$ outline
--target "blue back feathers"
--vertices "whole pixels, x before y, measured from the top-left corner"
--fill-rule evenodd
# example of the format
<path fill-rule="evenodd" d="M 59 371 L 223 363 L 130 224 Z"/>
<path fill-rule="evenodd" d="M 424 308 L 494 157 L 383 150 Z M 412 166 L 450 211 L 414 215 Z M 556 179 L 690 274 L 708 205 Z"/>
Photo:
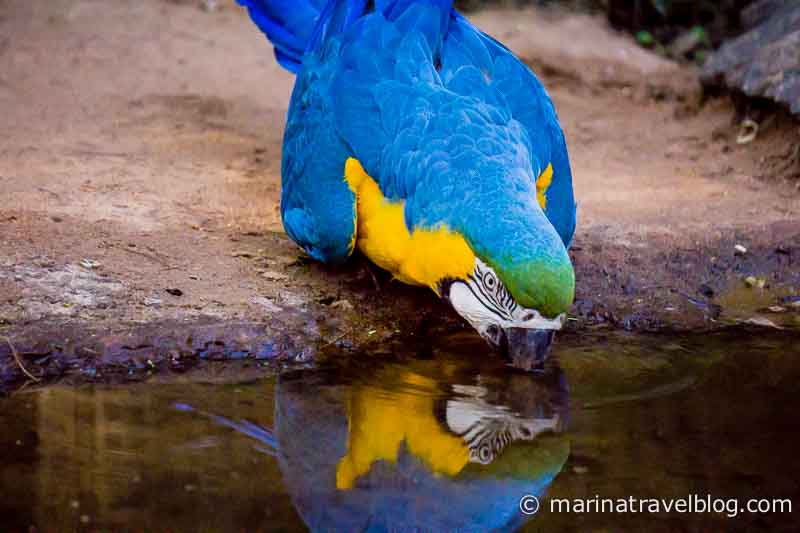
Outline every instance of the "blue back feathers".
<path fill-rule="evenodd" d="M 412 3 L 429 4 L 437 8 L 438 13 L 449 14 L 452 8 L 452 0 L 236 0 L 241 5 L 246 7 L 252 20 L 274 45 L 276 58 L 283 67 L 296 74 L 299 70 L 305 53 L 328 35 L 341 32 L 363 15 L 375 11 L 382 13 L 390 20 L 394 20 L 403 14 Z M 447 16 L 436 15 L 435 19 L 439 24 L 439 34 L 445 35 Z"/>
<path fill-rule="evenodd" d="M 541 275 L 541 261 L 560 269 L 553 279 L 572 276 L 566 251 L 575 228 L 575 205 L 566 144 L 550 98 L 531 70 L 507 49 L 475 28 L 452 8 L 452 0 L 331 0 L 321 7 L 322 0 L 239 0 L 274 44 L 280 63 L 298 74 L 284 137 L 282 211 L 287 232 L 315 258 L 325 261 L 343 260 L 352 252 L 356 200 L 341 178 L 346 158 L 355 156 L 378 183 L 385 197 L 405 202 L 405 219 L 409 230 L 446 226 L 463 234 L 475 253 L 498 271 L 520 304 L 527 302 L 525 283 Z M 554 173 L 544 212 L 536 202 L 536 178 L 551 163 Z"/>

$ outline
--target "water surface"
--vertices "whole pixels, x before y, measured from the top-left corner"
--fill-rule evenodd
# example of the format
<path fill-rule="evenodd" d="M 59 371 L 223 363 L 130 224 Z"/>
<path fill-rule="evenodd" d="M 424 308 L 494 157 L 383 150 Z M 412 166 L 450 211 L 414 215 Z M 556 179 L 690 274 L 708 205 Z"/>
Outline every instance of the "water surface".
<path fill-rule="evenodd" d="M 552 498 L 681 498 L 694 494 L 725 498 L 790 498 L 800 503 L 800 460 L 796 451 L 800 382 L 800 336 L 783 332 L 733 332 L 699 336 L 592 335 L 558 339 L 558 364 L 538 376 L 510 371 L 471 336 L 447 337 L 418 349 L 401 349 L 389 354 L 331 355 L 316 368 L 289 372 L 278 378 L 227 384 L 184 383 L 140 385 L 123 388 L 52 388 L 20 393 L 1 400 L 0 531 L 83 531 L 465 531 L 506 530 L 541 531 L 796 531 L 793 514 L 659 513 L 555 513 L 548 508 Z M 519 500 L 529 494 L 541 500 L 540 511 L 530 517 L 519 511 Z"/>

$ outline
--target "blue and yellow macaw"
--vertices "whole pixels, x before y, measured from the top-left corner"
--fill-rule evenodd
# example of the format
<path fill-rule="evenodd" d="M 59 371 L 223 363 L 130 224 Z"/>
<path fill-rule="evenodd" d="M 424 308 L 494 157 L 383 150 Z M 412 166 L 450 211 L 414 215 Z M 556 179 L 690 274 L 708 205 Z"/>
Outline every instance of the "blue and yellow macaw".
<path fill-rule="evenodd" d="M 504 350 L 516 366 L 528 369 L 540 363 L 574 298 L 574 273 L 567 251 L 574 232 L 576 208 L 565 139 L 549 96 L 532 71 L 506 48 L 471 24 L 452 7 L 452 0 L 238 0 L 273 44 L 278 62 L 297 75 L 289 110 L 283 145 L 281 212 L 286 233 L 314 258 L 324 262 L 344 262 L 357 247 L 368 258 L 403 282 L 430 287 L 453 306 L 489 343 Z"/>

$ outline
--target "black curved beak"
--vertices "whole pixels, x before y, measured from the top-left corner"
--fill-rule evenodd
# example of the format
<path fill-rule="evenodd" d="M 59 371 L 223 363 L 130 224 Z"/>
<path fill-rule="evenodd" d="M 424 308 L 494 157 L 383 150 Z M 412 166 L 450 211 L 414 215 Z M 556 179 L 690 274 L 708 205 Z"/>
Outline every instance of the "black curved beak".
<path fill-rule="evenodd" d="M 511 327 L 503 330 L 504 334 L 504 342 L 501 348 L 504 354 L 509 360 L 512 366 L 527 371 L 538 370 L 542 369 L 551 347 L 555 334 L 555 330 L 543 330 Z"/>

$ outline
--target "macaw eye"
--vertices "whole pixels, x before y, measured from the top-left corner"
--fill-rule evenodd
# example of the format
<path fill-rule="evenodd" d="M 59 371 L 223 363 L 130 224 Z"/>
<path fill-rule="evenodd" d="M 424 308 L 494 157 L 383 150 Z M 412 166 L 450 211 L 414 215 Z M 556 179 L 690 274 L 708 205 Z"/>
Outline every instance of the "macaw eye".
<path fill-rule="evenodd" d="M 479 448 L 478 453 L 478 457 L 481 463 L 488 464 L 491 460 L 491 452 L 490 448 L 488 444 L 484 444 Z"/>
<path fill-rule="evenodd" d="M 494 290 L 497 284 L 497 281 L 495 277 L 490 273 L 486 273 L 486 274 L 483 279 L 483 282 L 486 288 L 490 290 Z"/>

